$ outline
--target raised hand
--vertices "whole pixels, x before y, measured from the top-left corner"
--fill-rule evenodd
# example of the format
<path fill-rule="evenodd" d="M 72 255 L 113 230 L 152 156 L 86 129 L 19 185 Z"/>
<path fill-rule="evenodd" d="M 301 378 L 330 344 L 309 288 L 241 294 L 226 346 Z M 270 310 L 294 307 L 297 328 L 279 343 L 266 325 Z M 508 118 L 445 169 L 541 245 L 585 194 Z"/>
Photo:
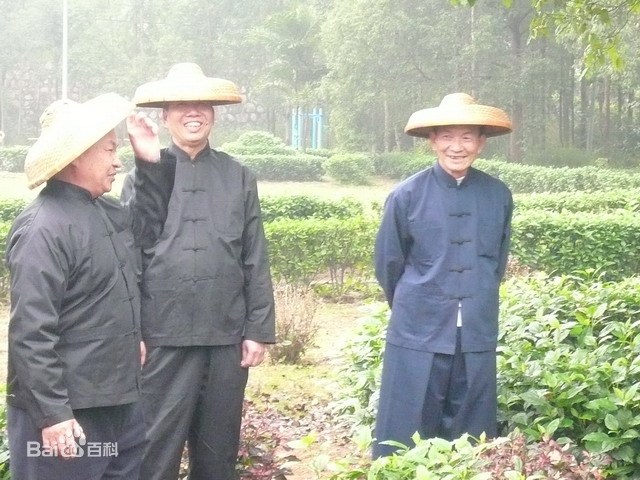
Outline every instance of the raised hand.
<path fill-rule="evenodd" d="M 148 116 L 141 112 L 129 114 L 126 120 L 127 128 L 130 141 L 136 158 L 145 161 L 155 163 L 160 160 L 160 142 L 158 132 L 158 127 Z"/>

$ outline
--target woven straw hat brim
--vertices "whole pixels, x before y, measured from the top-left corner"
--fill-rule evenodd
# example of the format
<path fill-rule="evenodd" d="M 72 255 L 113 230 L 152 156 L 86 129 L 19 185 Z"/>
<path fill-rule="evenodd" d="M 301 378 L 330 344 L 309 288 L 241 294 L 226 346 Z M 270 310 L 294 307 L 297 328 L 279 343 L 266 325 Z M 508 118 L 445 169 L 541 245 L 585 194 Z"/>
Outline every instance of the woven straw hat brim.
<path fill-rule="evenodd" d="M 214 106 L 227 105 L 241 103 L 242 99 L 237 87 L 233 82 L 224 79 L 204 77 L 187 81 L 178 81 L 170 79 L 165 79 L 144 84 L 137 88 L 133 101 L 138 107 L 152 107 L 161 108 L 168 102 L 191 101 L 208 101 Z"/>
<path fill-rule="evenodd" d="M 488 137 L 506 134 L 512 132 L 512 124 L 507 114 L 499 108 L 476 104 L 465 104 L 446 108 L 442 106 L 420 110 L 411 115 L 405 128 L 405 134 L 420 137 L 428 137 L 430 132 L 434 127 L 458 125 L 475 125 L 483 127 L 483 133 Z"/>
<path fill-rule="evenodd" d="M 49 125 L 44 129 L 36 142 L 28 151 L 25 162 L 25 172 L 29 188 L 33 189 L 45 182 L 72 162 L 118 125 L 135 107 L 133 103 L 114 93 L 107 93 L 99 96 L 84 103 L 71 105 L 52 118 Z"/>

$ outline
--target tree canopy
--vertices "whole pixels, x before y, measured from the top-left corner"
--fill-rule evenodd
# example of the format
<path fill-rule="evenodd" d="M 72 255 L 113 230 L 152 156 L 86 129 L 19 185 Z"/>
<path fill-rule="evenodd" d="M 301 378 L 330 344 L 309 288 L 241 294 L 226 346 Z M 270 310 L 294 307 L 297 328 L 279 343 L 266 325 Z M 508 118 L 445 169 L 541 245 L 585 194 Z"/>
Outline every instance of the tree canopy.
<path fill-rule="evenodd" d="M 433 0 L 220 0 L 68 0 L 70 97 L 80 101 L 109 90 L 131 97 L 139 84 L 164 77 L 172 64 L 189 60 L 200 64 L 206 74 L 231 79 L 240 85 L 255 114 L 241 114 L 243 106 L 230 107 L 216 130 L 221 140 L 233 140 L 245 129 L 264 129 L 289 141 L 292 109 L 321 107 L 326 115 L 326 142 L 332 149 L 389 151 L 421 147 L 402 131 L 411 112 L 438 104 L 445 94 L 464 90 L 482 102 L 504 108 L 514 120 L 514 134 L 492 141 L 487 155 L 498 154 L 517 162 L 524 159 L 570 164 L 579 152 L 633 165 L 640 143 L 640 121 L 637 117 L 638 58 L 633 53 L 640 42 L 636 34 L 640 1 L 575 0 L 571 2 L 472 0 L 455 0 L 451 3 Z M 50 102 L 60 96 L 62 11 L 61 0 L 34 2 L 1 0 L 0 37 L 3 47 L 0 51 L 0 129 L 6 133 L 5 143 L 28 143 L 38 132 L 37 117 Z"/>

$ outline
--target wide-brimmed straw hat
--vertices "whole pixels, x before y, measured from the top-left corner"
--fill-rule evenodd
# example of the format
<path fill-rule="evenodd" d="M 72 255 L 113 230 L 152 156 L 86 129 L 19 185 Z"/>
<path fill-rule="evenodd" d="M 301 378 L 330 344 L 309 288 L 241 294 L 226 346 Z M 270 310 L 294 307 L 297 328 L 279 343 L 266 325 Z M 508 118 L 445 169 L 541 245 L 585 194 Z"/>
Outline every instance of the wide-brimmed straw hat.
<path fill-rule="evenodd" d="M 41 133 L 34 145 L 28 151 L 25 162 L 25 171 L 29 188 L 33 189 L 45 182 L 72 162 L 118 125 L 135 107 L 133 103 L 114 93 L 105 93 L 83 103 L 79 103 L 69 100 L 59 100 L 51 104 L 40 117 Z"/>
<path fill-rule="evenodd" d="M 419 110 L 411 115 L 405 128 L 407 134 L 420 137 L 428 137 L 430 132 L 434 127 L 454 125 L 476 125 L 482 127 L 482 132 L 487 136 L 495 136 L 510 133 L 512 129 L 512 124 L 507 114 L 499 108 L 478 104 L 472 96 L 464 93 L 453 93 L 445 96 L 438 107 Z"/>
<path fill-rule="evenodd" d="M 190 101 L 207 101 L 214 105 L 225 105 L 241 103 L 242 99 L 237 86 L 233 82 L 219 78 L 206 77 L 200 67 L 194 63 L 180 63 L 172 66 L 166 78 L 146 83 L 138 87 L 134 95 L 134 103 L 141 107 L 163 107 L 167 102 Z"/>

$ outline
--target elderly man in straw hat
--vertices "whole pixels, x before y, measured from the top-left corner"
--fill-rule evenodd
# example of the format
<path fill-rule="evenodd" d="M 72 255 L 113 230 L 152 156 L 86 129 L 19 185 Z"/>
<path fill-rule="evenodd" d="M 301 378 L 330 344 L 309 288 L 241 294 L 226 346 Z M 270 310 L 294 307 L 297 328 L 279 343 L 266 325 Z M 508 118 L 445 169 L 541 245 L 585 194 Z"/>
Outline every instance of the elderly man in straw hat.
<path fill-rule="evenodd" d="M 129 251 L 107 213 L 112 210 L 100 196 L 111 190 L 116 173 L 121 166 L 116 153 L 117 141 L 114 129 L 133 108 L 132 104 L 115 94 L 105 94 L 81 104 L 69 101 L 57 101 L 43 113 L 41 135 L 27 154 L 25 169 L 30 189 L 47 182 L 37 197 L 16 219 L 8 236 L 6 258 L 11 274 L 11 316 L 9 326 L 8 382 L 7 397 L 11 476 L 16 480 L 69 479 L 137 479 L 144 440 L 144 425 L 138 404 L 140 375 L 143 352 L 139 321 L 139 298 L 134 271 L 129 264 Z"/>
<path fill-rule="evenodd" d="M 439 437 L 451 440 L 467 433 L 477 437 L 484 433 L 489 437 L 496 436 L 496 351 L 498 327 L 498 288 L 505 271 L 510 240 L 510 225 L 513 206 L 511 192 L 502 182 L 471 167 L 484 146 L 487 137 L 509 133 L 512 127 L 508 116 L 500 109 L 479 104 L 469 95 L 456 93 L 445 96 L 438 107 L 421 110 L 411 115 L 405 130 L 410 135 L 426 137 L 437 157 L 437 164 L 403 181 L 388 197 L 375 246 L 376 274 L 391 308 L 391 317 L 387 335 L 378 413 L 375 431 L 374 457 L 389 455 L 395 449 L 383 442 L 392 440 L 411 446 L 411 436 L 417 431 L 423 438 Z"/>
<path fill-rule="evenodd" d="M 149 441 L 141 470 L 144 480 L 177 479 L 184 445 L 188 443 L 190 480 L 227 480 L 235 478 L 244 393 L 249 368 L 262 363 L 266 344 L 275 342 L 273 292 L 255 176 L 247 168 L 226 154 L 211 148 L 208 138 L 214 123 L 214 106 L 239 103 L 241 99 L 236 86 L 230 81 L 205 76 L 198 65 L 190 63 L 173 65 L 166 78 L 142 85 L 136 91 L 134 100 L 139 107 L 162 107 L 162 119 L 172 138 L 168 148 L 160 150 L 157 128 L 145 115 L 129 116 L 128 126 L 136 160 L 135 172 L 123 196 L 128 199 L 134 215 L 134 235 L 143 252 L 142 299 L 142 331 L 149 350 L 147 364 L 143 372 L 142 394 Z"/>

